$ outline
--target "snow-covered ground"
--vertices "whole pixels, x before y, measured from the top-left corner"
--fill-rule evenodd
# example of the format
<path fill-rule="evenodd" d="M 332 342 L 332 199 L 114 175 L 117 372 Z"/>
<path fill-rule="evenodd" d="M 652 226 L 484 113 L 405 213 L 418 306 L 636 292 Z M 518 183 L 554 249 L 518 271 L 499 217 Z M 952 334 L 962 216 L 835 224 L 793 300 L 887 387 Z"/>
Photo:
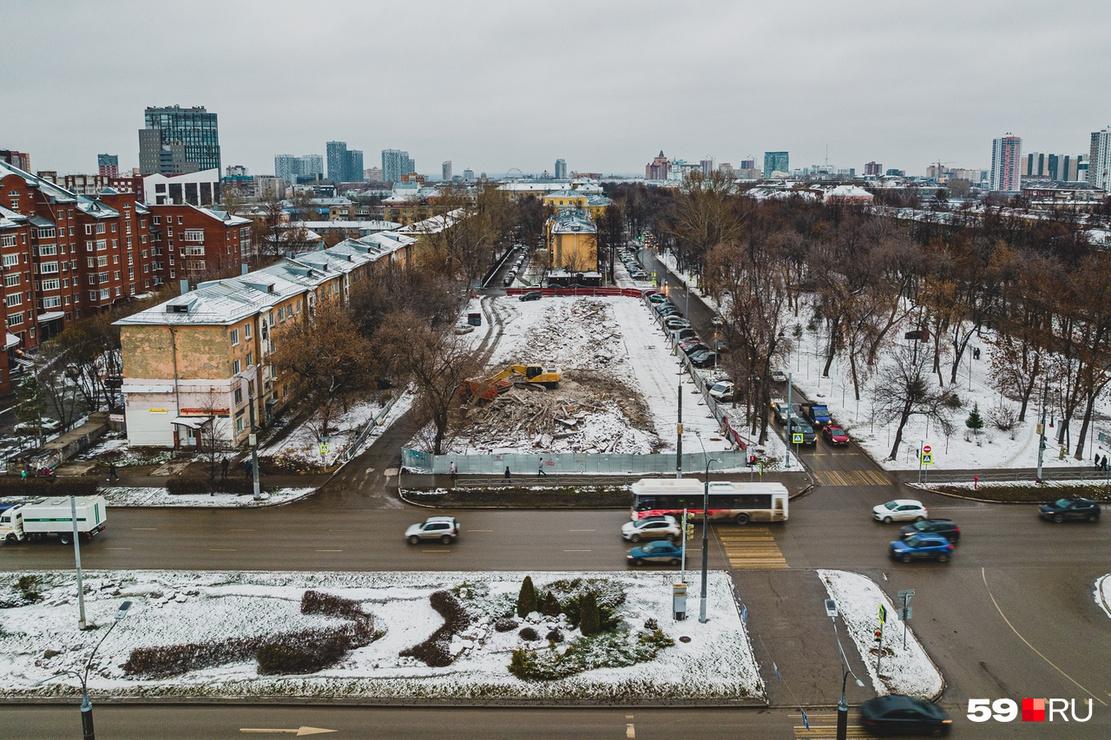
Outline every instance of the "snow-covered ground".
<path fill-rule="evenodd" d="M 684 281 L 687 285 L 692 287 L 692 292 L 703 300 L 703 302 L 714 310 L 720 313 L 721 307 L 718 301 L 701 290 L 697 277 L 692 275 L 685 271 L 679 269 L 674 255 L 669 252 L 664 251 L 656 252 L 656 257 L 661 263 L 665 265 L 680 279 Z"/>
<path fill-rule="evenodd" d="M 1111 618 L 1111 574 L 1105 574 L 1096 580 L 1093 595 L 1096 602 L 1107 615 Z"/>
<path fill-rule="evenodd" d="M 308 487 L 297 487 L 283 488 L 263 493 L 260 501 L 255 501 L 252 495 L 242 495 L 223 493 L 217 493 L 212 495 L 198 494 L 171 494 L 163 487 L 107 486 L 101 488 L 100 492 L 112 507 L 187 507 L 235 508 L 273 506 L 288 503 L 312 494 L 316 488 Z"/>
<path fill-rule="evenodd" d="M 906 636 L 906 648 L 903 647 L 903 623 L 895 606 L 877 584 L 863 575 L 844 571 L 818 569 L 817 573 L 823 582 L 829 595 L 837 604 L 838 612 L 868 671 L 875 691 L 880 695 L 895 693 L 934 699 L 939 695 L 945 686 L 943 678 L 909 627 Z M 881 604 L 886 608 L 887 616 L 883 632 L 883 654 L 877 675 L 878 644 L 874 640 L 874 632 L 878 627 L 878 609 Z"/>
<path fill-rule="evenodd" d="M 640 426 L 630 423 L 628 409 L 609 399 L 576 419 L 575 440 L 541 439 L 522 431 L 513 436 L 513 430 L 498 430 L 498 438 L 459 437 L 450 443 L 449 451 L 457 454 L 495 452 L 554 452 L 579 451 L 614 452 L 638 454 L 675 450 L 677 392 L 681 384 L 683 396 L 684 451 L 700 451 L 698 434 L 709 451 L 730 449 L 691 378 L 681 373 L 678 361 L 671 353 L 661 328 L 655 323 L 646 304 L 635 298 L 615 296 L 611 297 L 546 297 L 540 301 L 523 302 L 511 297 L 492 298 L 492 308 L 502 317 L 503 331 L 488 365 L 492 370 L 511 363 L 538 363 L 561 368 L 566 388 L 580 387 L 579 397 L 589 401 L 591 377 L 602 376 L 625 387 L 624 396 L 640 396 L 647 409 L 648 423 Z"/>
<path fill-rule="evenodd" d="M 513 610 L 524 573 L 300 573 L 136 571 L 92 571 L 85 574 L 87 616 L 100 629 L 78 631 L 70 574 L 46 572 L 6 574 L 0 585 L 0 696 L 17 697 L 77 695 L 76 681 L 58 673 L 79 668 L 124 599 L 132 601 L 131 610 L 102 645 L 89 676 L 89 690 L 101 696 L 231 698 L 319 696 L 334 698 L 422 700 L 444 699 L 597 701 L 627 704 L 676 699 L 763 703 L 765 689 L 726 573 L 710 573 L 709 623 L 671 618 L 673 573 L 547 573 L 533 577 L 540 591 L 559 579 L 594 579 L 606 591 L 622 590 L 626 598 L 616 611 L 623 627 L 584 642 L 578 630 L 568 627 L 565 616 L 544 617 L 534 613 L 507 631 L 496 631 L 493 624 Z M 308 588 L 355 601 L 383 635 L 366 646 L 352 649 L 333 667 L 302 675 L 261 675 L 254 657 L 230 659 L 217 647 L 227 641 L 343 626 L 348 618 L 301 612 L 300 601 Z M 445 621 L 430 605 L 431 593 L 452 590 L 471 622 L 450 637 L 451 665 L 436 668 L 399 653 L 428 639 Z M 207 665 L 163 678 L 123 671 L 132 650 L 186 644 L 209 644 Z M 541 660 L 552 660 L 573 645 L 586 652 L 587 670 L 555 680 L 521 680 L 508 671 L 513 649 L 528 648 Z M 671 643 L 646 662 L 608 662 L 609 657 L 641 649 L 654 622 Z M 565 640 L 550 647 L 543 636 L 558 625 Z M 530 642 L 517 633 L 524 626 L 533 626 L 542 637 Z"/>
<path fill-rule="evenodd" d="M 1036 467 L 1038 436 L 1036 429 L 1038 406 L 1032 399 L 1026 422 L 1005 433 L 991 425 L 991 410 L 1002 404 L 1013 409 L 1017 416 L 1018 404 L 1001 396 L 993 384 L 989 343 L 974 337 L 965 351 L 953 390 L 964 404 L 952 413 L 951 420 L 955 430 L 947 439 L 935 422 L 913 415 L 904 429 L 902 443 L 895 460 L 888 460 L 898 420 L 886 423 L 875 417 L 873 406 L 875 377 L 882 373 L 883 359 L 877 372 L 861 382 L 861 400 L 854 399 L 849 363 L 843 353 L 834 359 L 829 377 L 823 377 L 825 333 L 806 329 L 810 309 L 805 308 L 795 322 L 802 326 L 802 334 L 784 369 L 790 371 L 793 384 L 814 401 L 826 403 L 833 415 L 873 458 L 889 471 L 918 468 L 916 452 L 923 441 L 932 446 L 934 460 L 933 469 L 942 470 Z M 1085 460 L 1076 461 L 1069 450 L 1060 458 L 1055 427 L 1047 429 L 1047 448 L 1044 454 L 1044 465 L 1053 467 L 1090 466 L 1094 454 L 1111 454 L 1110 450 L 1096 442 L 1092 452 L 1086 443 Z M 980 434 L 974 435 L 966 428 L 965 422 L 975 403 L 985 424 Z M 1072 439 L 1077 440 L 1082 422 L 1077 418 L 1071 425 Z M 904 343 L 902 327 L 891 331 L 896 345 Z M 1107 402 L 1097 403 L 1097 415 L 1111 415 Z M 948 383 L 949 364 L 943 361 L 943 376 Z M 981 350 L 980 360 L 972 360 L 974 346 Z M 896 349 L 889 345 L 884 351 L 888 358 Z"/>
<path fill-rule="evenodd" d="M 1108 481 L 1104 479 L 1047 479 L 1040 483 L 1034 479 L 1029 480 L 1006 480 L 945 482 L 911 483 L 905 484 L 911 487 L 926 490 L 942 490 L 951 489 L 974 490 L 985 488 L 1003 489 L 1012 488 L 1088 488 L 1108 485 Z"/>

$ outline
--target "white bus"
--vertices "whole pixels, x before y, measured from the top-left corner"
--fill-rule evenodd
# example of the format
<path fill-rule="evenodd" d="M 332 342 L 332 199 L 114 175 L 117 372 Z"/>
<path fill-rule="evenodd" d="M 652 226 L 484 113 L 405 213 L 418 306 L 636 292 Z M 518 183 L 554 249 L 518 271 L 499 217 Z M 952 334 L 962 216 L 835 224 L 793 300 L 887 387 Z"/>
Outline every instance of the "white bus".
<path fill-rule="evenodd" d="M 709 486 L 709 519 L 731 520 L 740 525 L 755 522 L 785 522 L 788 518 L 788 492 L 784 485 L 774 482 L 746 482 L 710 481 Z M 689 516 L 702 517 L 704 482 L 693 478 L 683 479 L 648 478 L 639 480 L 630 487 L 634 496 L 631 518 L 636 520 L 651 516 L 666 515 L 681 517 L 685 508 Z"/>

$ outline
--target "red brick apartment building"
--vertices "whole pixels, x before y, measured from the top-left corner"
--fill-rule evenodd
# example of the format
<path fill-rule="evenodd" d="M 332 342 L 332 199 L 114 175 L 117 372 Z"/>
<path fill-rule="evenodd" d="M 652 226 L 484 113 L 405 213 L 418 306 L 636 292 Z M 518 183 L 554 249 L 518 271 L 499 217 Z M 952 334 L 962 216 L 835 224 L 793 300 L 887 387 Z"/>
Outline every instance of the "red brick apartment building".
<path fill-rule="evenodd" d="M 188 279 L 194 284 L 202 280 L 228 277 L 239 273 L 241 264 L 254 254 L 252 238 L 252 222 L 248 219 L 215 209 L 187 204 L 148 205 L 151 214 L 154 262 L 152 268 L 161 281 Z"/>

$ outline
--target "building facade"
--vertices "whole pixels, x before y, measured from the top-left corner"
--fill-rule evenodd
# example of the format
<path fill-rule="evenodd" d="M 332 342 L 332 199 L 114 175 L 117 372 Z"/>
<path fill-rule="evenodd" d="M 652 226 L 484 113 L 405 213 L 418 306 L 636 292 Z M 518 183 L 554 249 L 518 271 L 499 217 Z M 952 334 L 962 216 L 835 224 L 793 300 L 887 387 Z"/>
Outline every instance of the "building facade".
<path fill-rule="evenodd" d="M 441 180 L 445 182 L 450 182 L 452 178 L 452 160 L 447 160 L 442 163 L 441 172 Z"/>
<path fill-rule="evenodd" d="M 4 162 L 13 165 L 13 166 L 26 172 L 31 172 L 31 158 L 29 153 L 12 150 L 0 150 L 0 162 Z"/>
<path fill-rule="evenodd" d="M 670 163 L 668 159 L 661 150 L 657 156 L 645 166 L 645 179 L 650 180 L 667 180 L 668 178 Z"/>
<path fill-rule="evenodd" d="M 764 178 L 771 178 L 773 174 L 778 172 L 784 174 L 789 173 L 789 152 L 785 151 L 775 151 L 773 152 L 765 152 L 763 174 Z"/>
<path fill-rule="evenodd" d="M 386 149 L 381 152 L 381 164 L 383 181 L 393 183 L 401 182 L 402 176 L 415 172 L 415 163 L 406 150 Z"/>
<path fill-rule="evenodd" d="M 152 249 L 152 274 L 156 275 L 157 285 L 187 278 L 192 283 L 233 275 L 239 272 L 241 264 L 254 256 L 251 220 L 222 211 L 186 204 L 150 205 Z"/>
<path fill-rule="evenodd" d="M 179 204 L 190 204 L 198 206 L 212 206 L 220 201 L 221 176 L 218 170 L 206 170 L 197 172 L 173 176 L 158 174 L 143 176 L 143 196 L 147 205 L 172 203 Z"/>
<path fill-rule="evenodd" d="M 211 169 L 221 170 L 221 162 L 217 114 L 208 112 L 203 106 L 184 108 L 175 105 L 166 107 L 147 107 L 144 113 L 145 128 L 140 131 L 140 167 L 143 174 L 157 173 L 175 175 L 187 172 Z"/>
<path fill-rule="evenodd" d="M 1093 187 L 1111 193 L 1111 126 L 1102 130 L 1091 133 L 1089 160 L 1088 158 L 1087 180 Z"/>
<path fill-rule="evenodd" d="M 567 164 L 565 159 L 560 158 L 555 160 L 554 169 L 555 179 L 567 179 Z"/>
<path fill-rule="evenodd" d="M 1021 191 L 1021 138 L 1010 133 L 993 140 L 992 153 L 992 161 L 990 175 L 990 187 L 991 191 L 1017 192 Z"/>
<path fill-rule="evenodd" d="M 110 177 L 115 177 L 119 175 L 119 162 L 118 155 L 108 154 L 97 154 L 98 175 Z"/>
<path fill-rule="evenodd" d="M 864 176 L 881 176 L 883 173 L 883 164 L 875 161 L 870 161 L 864 165 Z"/>
<path fill-rule="evenodd" d="M 547 246 L 551 269 L 556 270 L 563 270 L 574 273 L 581 272 L 596 272 L 598 268 L 598 256 L 597 229 L 589 213 L 583 209 L 571 207 L 560 209 L 546 221 Z"/>

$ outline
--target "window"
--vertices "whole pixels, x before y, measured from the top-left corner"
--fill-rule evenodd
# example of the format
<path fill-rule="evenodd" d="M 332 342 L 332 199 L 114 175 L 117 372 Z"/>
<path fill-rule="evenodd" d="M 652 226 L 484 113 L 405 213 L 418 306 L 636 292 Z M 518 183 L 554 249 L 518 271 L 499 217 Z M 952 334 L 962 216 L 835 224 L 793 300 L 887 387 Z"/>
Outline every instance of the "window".
<path fill-rule="evenodd" d="M 38 252 L 39 256 L 52 256 L 57 254 L 57 249 L 56 245 L 50 244 L 52 245 L 40 245 L 38 248 Z"/>
<path fill-rule="evenodd" d="M 246 323 L 244 326 L 244 337 L 249 340 L 252 336 L 252 327 L 250 323 Z"/>
<path fill-rule="evenodd" d="M 242 404 L 242 388 L 236 388 L 234 392 L 234 402 L 237 406 Z"/>
<path fill-rule="evenodd" d="M 92 224 L 86 224 L 84 227 L 84 231 L 85 235 L 92 235 L 93 233 L 93 228 Z"/>
<path fill-rule="evenodd" d="M 88 296 L 90 301 L 96 302 L 98 298 L 98 291 L 94 290 L 88 291 Z"/>
<path fill-rule="evenodd" d="M 238 345 L 239 341 L 239 334 L 238 329 L 232 329 L 229 333 L 230 342 L 232 346 Z"/>
<path fill-rule="evenodd" d="M 241 361 L 237 359 L 232 362 L 232 374 L 239 374 L 241 370 Z"/>
<path fill-rule="evenodd" d="M 19 285 L 21 278 L 17 272 L 13 274 L 6 274 L 4 277 L 4 287 L 15 287 Z"/>
<path fill-rule="evenodd" d="M 153 224 L 156 225 L 160 225 L 161 221 L 160 216 L 154 216 L 153 219 Z"/>
<path fill-rule="evenodd" d="M 23 313 L 16 313 L 14 314 L 10 314 L 7 319 L 7 326 L 14 326 L 19 325 L 23 323 Z"/>
<path fill-rule="evenodd" d="M 173 228 L 171 227 L 167 229 L 167 236 L 172 237 L 173 235 Z"/>
<path fill-rule="evenodd" d="M 204 229 L 186 229 L 184 232 L 184 239 L 187 241 L 200 242 L 204 241 Z"/>
<path fill-rule="evenodd" d="M 61 306 L 61 297 L 55 296 L 45 297 L 42 300 L 42 306 L 44 310 L 58 308 Z"/>
<path fill-rule="evenodd" d="M 107 249 L 107 244 L 106 240 L 98 240 L 96 243 L 96 251 L 103 251 Z"/>
<path fill-rule="evenodd" d="M 0 237 L 0 247 L 5 247 L 16 246 L 17 243 L 15 235 L 5 235 Z"/>
<path fill-rule="evenodd" d="M 109 226 L 111 226 L 111 232 L 113 233 L 117 233 L 118 229 L 117 224 L 113 223 Z"/>
<path fill-rule="evenodd" d="M 248 352 L 246 358 L 246 362 L 249 367 L 253 365 L 254 364 L 253 359 L 253 354 L 252 352 Z"/>
<path fill-rule="evenodd" d="M 39 239 L 52 239 L 56 237 L 56 231 L 54 227 L 42 227 L 37 229 L 37 234 L 36 234 Z"/>
<path fill-rule="evenodd" d="M 104 234 L 106 231 L 105 224 L 99 222 L 96 226 L 96 234 Z"/>
<path fill-rule="evenodd" d="M 40 264 L 39 272 L 42 274 L 55 274 L 59 272 L 59 262 L 44 262 Z M 5 263 L 6 265 L 8 256 L 4 256 Z"/>
<path fill-rule="evenodd" d="M 61 287 L 59 278 L 53 278 L 51 279 L 42 280 L 40 284 L 40 289 L 43 291 L 50 291 L 57 290 Z"/>
<path fill-rule="evenodd" d="M 244 421 L 243 416 L 241 411 L 240 413 L 236 415 L 235 424 L 237 434 L 238 433 L 242 433 L 244 429 Z"/>
<path fill-rule="evenodd" d="M 23 304 L 22 303 L 22 294 L 18 293 L 14 293 L 6 296 L 5 301 L 5 305 L 9 308 Z"/>
<path fill-rule="evenodd" d="M 177 224 L 182 225 L 183 223 L 183 218 L 182 216 L 178 216 L 177 219 Z"/>

